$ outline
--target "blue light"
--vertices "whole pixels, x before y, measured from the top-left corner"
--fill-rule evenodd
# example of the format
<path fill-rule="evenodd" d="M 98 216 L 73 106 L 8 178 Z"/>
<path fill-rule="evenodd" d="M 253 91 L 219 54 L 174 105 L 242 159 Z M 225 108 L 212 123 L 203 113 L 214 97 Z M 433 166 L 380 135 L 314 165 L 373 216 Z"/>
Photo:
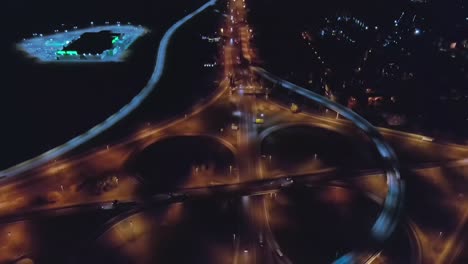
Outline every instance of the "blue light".
<path fill-rule="evenodd" d="M 124 106 L 117 112 L 110 116 L 103 122 L 92 128 L 92 130 L 78 136 L 61 145 L 42 154 L 37 157 L 16 165 L 8 169 L 0 171 L 0 178 L 16 175 L 30 169 L 34 168 L 52 160 L 68 152 L 85 143 L 112 127 L 131 113 L 153 92 L 162 76 L 165 69 L 166 60 L 166 56 L 170 40 L 174 34 L 181 26 L 206 9 L 216 3 L 216 0 L 211 0 L 206 3 L 171 26 L 166 32 L 160 42 L 156 58 L 156 64 L 153 72 L 149 80 L 145 86 L 129 103 Z"/>

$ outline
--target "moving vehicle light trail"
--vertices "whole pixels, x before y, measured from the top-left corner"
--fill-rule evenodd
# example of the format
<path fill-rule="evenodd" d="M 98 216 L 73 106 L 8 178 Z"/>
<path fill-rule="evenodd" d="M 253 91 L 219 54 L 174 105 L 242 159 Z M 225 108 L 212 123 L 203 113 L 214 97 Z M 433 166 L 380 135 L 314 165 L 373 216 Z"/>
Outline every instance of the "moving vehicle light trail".
<path fill-rule="evenodd" d="M 284 88 L 292 91 L 316 102 L 333 110 L 354 123 L 358 127 L 372 140 L 383 161 L 385 174 L 387 178 L 388 192 L 384 202 L 383 209 L 372 228 L 370 245 L 374 248 L 370 252 L 352 252 L 345 255 L 335 261 L 336 264 L 363 262 L 367 261 L 380 252 L 379 245 L 387 240 L 395 229 L 397 224 L 401 209 L 403 205 L 404 183 L 400 176 L 398 162 L 396 155 L 392 149 L 385 141 L 377 129 L 366 120 L 349 109 L 311 91 L 279 78 L 259 67 L 251 67 L 252 70 L 268 80 Z"/>
<path fill-rule="evenodd" d="M 155 68 L 148 82 L 138 95 L 135 96 L 128 104 L 124 106 L 118 111 L 101 123 L 95 126 L 88 131 L 70 140 L 62 145 L 48 151 L 32 159 L 26 161 L 0 172 L 0 179 L 21 173 L 50 161 L 70 151 L 94 138 L 108 129 L 115 125 L 124 118 L 130 114 L 141 105 L 141 104 L 153 91 L 161 78 L 164 71 L 164 67 L 166 62 L 166 54 L 170 41 L 174 34 L 181 26 L 194 17 L 216 3 L 216 0 L 211 0 L 206 3 L 171 26 L 166 32 L 161 40 L 157 54 Z"/>

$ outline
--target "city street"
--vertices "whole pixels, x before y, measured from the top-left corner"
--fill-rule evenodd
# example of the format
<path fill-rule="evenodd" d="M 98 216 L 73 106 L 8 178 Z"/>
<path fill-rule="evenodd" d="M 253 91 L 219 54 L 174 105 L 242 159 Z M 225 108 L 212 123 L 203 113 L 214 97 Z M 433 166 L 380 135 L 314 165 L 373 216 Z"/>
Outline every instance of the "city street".
<path fill-rule="evenodd" d="M 177 22 L 169 29 L 160 44 L 154 71 L 145 87 L 129 104 L 90 131 L 34 159 L 0 172 L 0 263 L 230 263 L 234 264 L 345 263 L 461 263 L 466 258 L 468 211 L 468 146 L 429 139 L 422 135 L 375 126 L 352 110 L 322 95 L 283 79 L 263 67 L 260 50 L 255 46 L 257 32 L 249 22 L 248 0 L 213 1 L 206 3 Z M 71 150 L 88 142 L 105 130 L 110 130 L 140 105 L 141 101 L 152 93 L 163 74 L 169 40 L 184 23 L 193 23 L 206 12 L 216 13 L 220 27 L 214 34 L 218 52 L 214 69 L 217 73 L 214 92 L 208 97 L 193 103 L 192 109 L 162 122 L 153 122 L 147 115 L 137 130 L 116 141 L 76 153 Z"/>

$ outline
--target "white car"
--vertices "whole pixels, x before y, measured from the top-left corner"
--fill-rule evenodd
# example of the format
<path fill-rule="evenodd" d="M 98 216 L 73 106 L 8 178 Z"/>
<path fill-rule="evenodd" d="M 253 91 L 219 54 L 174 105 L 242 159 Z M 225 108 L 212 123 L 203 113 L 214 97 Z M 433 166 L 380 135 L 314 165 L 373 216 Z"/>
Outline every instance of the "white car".
<path fill-rule="evenodd" d="M 287 178 L 281 179 L 281 187 L 286 187 L 294 183 L 295 182 L 291 179 L 293 178 L 288 177 Z"/>
<path fill-rule="evenodd" d="M 113 202 L 105 203 L 102 205 L 101 204 L 101 209 L 106 210 L 111 210 L 115 208 L 118 203 L 118 200 L 114 200 Z"/>

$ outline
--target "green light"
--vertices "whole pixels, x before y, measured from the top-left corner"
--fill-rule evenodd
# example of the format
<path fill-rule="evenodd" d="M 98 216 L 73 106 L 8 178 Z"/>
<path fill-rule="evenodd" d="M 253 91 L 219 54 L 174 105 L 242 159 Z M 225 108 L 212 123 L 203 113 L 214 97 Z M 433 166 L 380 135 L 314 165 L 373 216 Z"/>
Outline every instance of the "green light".
<path fill-rule="evenodd" d="M 118 36 L 114 37 L 114 39 L 112 40 L 112 44 L 115 44 L 115 42 L 119 41 L 119 37 Z"/>
<path fill-rule="evenodd" d="M 59 55 L 68 55 L 77 56 L 79 55 L 77 51 L 57 51 L 56 54 Z"/>

